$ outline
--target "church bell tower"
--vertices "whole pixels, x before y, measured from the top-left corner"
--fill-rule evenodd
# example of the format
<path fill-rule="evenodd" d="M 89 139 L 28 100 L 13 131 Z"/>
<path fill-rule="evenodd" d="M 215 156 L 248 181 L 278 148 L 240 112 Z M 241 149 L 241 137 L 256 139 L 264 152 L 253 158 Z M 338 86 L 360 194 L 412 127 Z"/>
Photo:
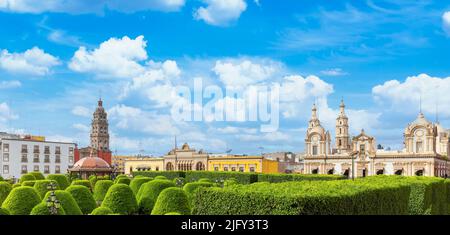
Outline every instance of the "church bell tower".
<path fill-rule="evenodd" d="M 335 132 L 336 148 L 338 153 L 342 153 L 349 152 L 350 150 L 350 144 L 349 131 L 348 118 L 345 113 L 345 105 L 343 100 L 341 100 L 340 107 L 339 115 L 336 119 L 336 127 Z"/>
<path fill-rule="evenodd" d="M 90 138 L 91 140 L 91 147 L 97 150 L 104 151 L 109 151 L 109 136 L 108 125 L 107 114 L 104 109 L 102 105 L 102 102 L 101 97 L 98 102 L 98 105 L 93 115 Z"/>

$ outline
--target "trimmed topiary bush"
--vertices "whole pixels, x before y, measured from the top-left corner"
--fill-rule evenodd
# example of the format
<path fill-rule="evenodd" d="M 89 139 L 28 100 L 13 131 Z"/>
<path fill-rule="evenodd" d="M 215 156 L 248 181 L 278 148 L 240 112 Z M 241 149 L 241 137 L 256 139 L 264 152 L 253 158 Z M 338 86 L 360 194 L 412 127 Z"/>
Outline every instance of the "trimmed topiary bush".
<path fill-rule="evenodd" d="M 36 181 L 34 180 L 30 181 L 26 181 L 21 184 L 23 186 L 28 186 L 33 187 Z"/>
<path fill-rule="evenodd" d="M 169 212 L 165 214 L 163 215 L 182 215 L 180 213 L 176 212 Z"/>
<path fill-rule="evenodd" d="M 107 215 L 115 213 L 110 209 L 106 207 L 101 207 L 103 206 L 99 207 L 93 210 L 91 214 L 89 215 Z"/>
<path fill-rule="evenodd" d="M 94 190 L 93 196 L 96 202 L 101 204 L 101 201 L 103 201 L 109 188 L 114 184 L 113 181 L 109 180 L 98 180 L 96 183 Z"/>
<path fill-rule="evenodd" d="M 56 181 L 52 180 L 37 180 L 36 182 L 35 180 L 34 188 L 38 193 L 41 198 L 43 198 L 49 190 L 48 189 L 48 185 L 53 182 L 56 186 L 56 189 L 59 189 L 59 187 Z"/>
<path fill-rule="evenodd" d="M 90 180 L 75 180 L 73 181 L 72 181 L 71 185 L 81 185 L 86 187 L 91 191 L 92 191 L 92 187 L 90 182 L 88 181 Z"/>
<path fill-rule="evenodd" d="M 70 193 L 77 203 L 83 214 L 88 214 L 92 212 L 97 206 L 97 205 L 92 195 L 92 194 L 87 187 L 80 185 L 72 185 L 67 188 L 66 187 L 66 191 Z"/>
<path fill-rule="evenodd" d="M 61 206 L 64 210 L 66 215 L 82 215 L 82 212 L 77 203 L 73 197 L 69 192 L 62 190 L 55 190 L 55 194 L 56 198 L 60 201 L 61 205 Z M 47 192 L 44 198 L 43 199 L 44 204 L 50 196 L 51 192 Z"/>
<path fill-rule="evenodd" d="M 22 183 L 26 182 L 27 181 L 33 181 L 37 179 L 30 173 L 26 173 L 28 174 L 23 174 L 20 179 L 19 182 Z"/>
<path fill-rule="evenodd" d="M 132 179 L 129 185 L 134 194 L 137 195 L 137 194 L 139 190 L 142 185 L 143 184 L 152 180 L 152 178 L 146 177 L 140 177 Z"/>
<path fill-rule="evenodd" d="M 11 215 L 29 215 L 31 211 L 35 206 L 41 202 L 41 199 L 38 193 L 34 188 L 27 186 L 22 186 L 15 188 L 13 188 L 2 204 L 2 207 L 8 210 Z"/>
<path fill-rule="evenodd" d="M 151 213 L 153 215 L 163 215 L 170 212 L 177 212 L 183 215 L 190 215 L 190 208 L 188 199 L 187 195 L 184 190 L 176 187 L 171 187 L 163 190 L 160 194 L 157 199 L 154 207 Z"/>
<path fill-rule="evenodd" d="M 13 187 L 9 183 L 5 182 L 1 181 L 3 182 L 0 182 L 0 207 L 1 205 L 11 191 Z"/>
<path fill-rule="evenodd" d="M 136 197 L 138 202 L 139 208 L 139 213 L 142 214 L 147 214 L 151 213 L 152 210 L 155 203 L 160 192 L 166 188 L 172 187 L 176 187 L 175 183 L 171 181 L 167 180 L 160 180 L 157 179 L 153 180 L 143 184 L 140 189 L 137 196 Z"/>
<path fill-rule="evenodd" d="M 13 184 L 12 187 L 14 188 L 22 186 L 20 183 L 15 183 L 17 184 Z"/>
<path fill-rule="evenodd" d="M 34 176 L 36 180 L 44 180 L 45 178 L 45 176 L 40 172 L 31 172 L 28 174 L 30 174 Z"/>
<path fill-rule="evenodd" d="M 50 211 L 45 202 L 42 202 L 38 204 L 31 210 L 30 215 L 51 215 Z M 65 211 L 64 211 L 63 207 L 61 207 L 56 211 L 58 212 L 57 215 L 66 215 Z"/>
<path fill-rule="evenodd" d="M 212 183 L 212 181 L 208 178 L 202 178 L 197 181 L 199 182 L 207 182 Z"/>
<path fill-rule="evenodd" d="M 49 180 L 53 180 L 57 182 L 59 187 L 61 190 L 65 190 L 70 184 L 68 178 L 63 174 L 49 174 L 46 179 Z"/>
<path fill-rule="evenodd" d="M 103 201 L 101 206 L 110 208 L 114 213 L 119 213 L 124 215 L 128 215 L 133 214 L 137 212 L 137 204 L 135 196 L 129 186 L 124 184 L 118 183 L 110 187 Z"/>
<path fill-rule="evenodd" d="M 95 188 L 95 185 L 98 180 L 101 180 L 95 175 L 91 175 L 88 180 L 89 180 L 92 190 L 93 189 Z"/>
<path fill-rule="evenodd" d="M 154 178 L 157 176 L 161 175 L 171 180 L 178 177 L 182 177 L 185 178 L 185 175 L 186 173 L 182 171 L 133 171 L 132 174 L 135 177 L 139 175 L 141 175 Z"/>
<path fill-rule="evenodd" d="M 119 183 L 129 185 L 130 183 L 130 179 L 128 178 L 122 177 L 120 178 L 115 181 L 117 185 Z"/>
<path fill-rule="evenodd" d="M 255 173 L 233 172 L 225 172 L 205 171 L 190 171 L 186 172 L 186 177 L 185 177 L 187 182 L 193 182 L 199 180 L 197 179 L 207 178 L 214 182 L 227 179 L 232 178 L 236 179 L 237 182 L 241 184 L 250 184 L 258 181 L 258 175 Z"/>
<path fill-rule="evenodd" d="M 7 209 L 0 207 L 0 215 L 10 215 L 10 213 Z"/>
<path fill-rule="evenodd" d="M 162 175 L 160 175 L 155 177 L 154 178 L 154 179 L 163 180 L 168 180 L 168 178 Z"/>
<path fill-rule="evenodd" d="M 193 195 L 196 189 L 200 188 L 201 187 L 212 187 L 213 185 L 212 183 L 208 182 L 194 182 L 190 183 L 186 183 L 188 184 L 184 185 L 183 190 L 189 195 Z"/>

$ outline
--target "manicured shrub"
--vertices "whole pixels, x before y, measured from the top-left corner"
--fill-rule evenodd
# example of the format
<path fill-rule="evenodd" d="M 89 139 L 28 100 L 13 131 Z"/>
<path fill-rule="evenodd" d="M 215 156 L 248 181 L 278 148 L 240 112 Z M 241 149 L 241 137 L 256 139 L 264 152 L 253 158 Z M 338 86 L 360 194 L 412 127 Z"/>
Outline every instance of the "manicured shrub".
<path fill-rule="evenodd" d="M 148 177 L 140 177 L 132 179 L 129 185 L 134 194 L 137 195 L 137 194 L 139 190 L 142 185 L 143 184 L 147 182 L 152 180 L 152 178 Z"/>
<path fill-rule="evenodd" d="M 56 181 L 52 180 L 36 180 L 33 187 L 38 193 L 41 198 L 43 198 L 49 190 L 48 187 L 52 182 L 55 184 L 57 190 L 59 187 Z"/>
<path fill-rule="evenodd" d="M 120 178 L 116 180 L 116 184 L 120 183 L 123 184 L 129 185 L 130 183 L 130 179 L 128 178 L 123 177 L 121 178 Z"/>
<path fill-rule="evenodd" d="M 345 177 L 338 175 L 329 175 L 307 174 L 283 174 L 277 173 L 279 174 L 258 174 L 258 178 L 257 181 L 260 182 L 269 182 L 274 183 L 290 181 L 303 181 L 308 180 L 306 181 L 327 180 L 336 180 L 345 179 Z"/>
<path fill-rule="evenodd" d="M 89 181 L 92 189 L 96 188 L 95 187 L 95 185 L 98 180 L 101 180 L 95 175 L 91 175 L 91 177 L 90 175 L 88 179 Z"/>
<path fill-rule="evenodd" d="M 184 190 L 176 187 L 171 187 L 163 190 L 160 194 L 157 199 L 154 207 L 151 213 L 153 215 L 163 215 L 170 212 L 177 212 L 183 215 L 190 215 L 190 210 L 189 203 L 187 195 Z"/>
<path fill-rule="evenodd" d="M 446 189 L 446 197 L 447 211 L 447 215 L 450 215 L 450 179 L 446 179 L 444 183 L 445 183 Z"/>
<path fill-rule="evenodd" d="M 100 206 L 102 207 L 99 207 L 93 210 L 91 214 L 89 215 L 107 215 L 115 213 L 110 209 L 106 207 Z"/>
<path fill-rule="evenodd" d="M 26 181 L 21 184 L 23 186 L 28 186 L 33 187 L 36 181 L 34 180 L 30 181 Z"/>
<path fill-rule="evenodd" d="M 37 179 L 34 177 L 35 176 L 29 173 L 26 174 L 23 174 L 20 178 L 19 182 L 22 183 L 28 181 L 33 181 Z"/>
<path fill-rule="evenodd" d="M 172 180 L 176 185 L 181 187 L 185 185 L 186 182 L 184 178 L 182 177 L 177 177 Z"/>
<path fill-rule="evenodd" d="M 15 188 L 13 188 L 2 204 L 2 207 L 8 210 L 11 215 L 29 215 L 31 211 L 35 206 L 41 202 L 41 198 L 35 189 L 31 187 L 27 186 L 22 186 Z"/>
<path fill-rule="evenodd" d="M 55 194 L 56 198 L 60 201 L 61 205 L 62 209 L 63 208 L 66 215 L 82 215 L 82 211 L 73 197 L 70 193 L 64 190 L 55 190 Z M 42 201 L 43 202 L 45 203 L 50 196 L 52 192 L 47 192 Z"/>
<path fill-rule="evenodd" d="M 169 212 L 165 214 L 163 215 L 182 215 L 180 213 L 176 212 Z"/>
<path fill-rule="evenodd" d="M 127 178 L 129 177 L 123 174 L 121 174 L 115 177 L 117 178 L 114 179 L 114 183 L 117 183 L 119 179 L 126 178 Z"/>
<path fill-rule="evenodd" d="M 49 180 L 53 180 L 57 182 L 61 190 L 65 190 L 70 184 L 68 178 L 63 174 L 49 174 L 46 179 Z"/>
<path fill-rule="evenodd" d="M 0 215 L 10 215 L 10 213 L 7 209 L 0 207 Z"/>
<path fill-rule="evenodd" d="M 208 182 L 202 182 L 198 181 L 200 182 L 194 182 L 185 184 L 183 188 L 183 189 L 187 194 L 189 197 L 193 195 L 195 191 L 196 190 L 201 187 L 212 187 L 213 185 L 212 183 Z"/>
<path fill-rule="evenodd" d="M 185 178 L 185 176 L 186 172 L 180 171 L 135 171 L 131 174 L 135 177 L 139 175 L 141 175 L 154 178 L 157 176 L 161 175 L 171 180 L 175 179 L 173 178 L 181 177 Z"/>
<path fill-rule="evenodd" d="M 212 183 L 211 179 L 207 178 L 202 178 L 197 181 L 199 182 L 208 182 Z"/>
<path fill-rule="evenodd" d="M 0 177 L 0 181 L 4 181 L 4 179 L 1 175 Z"/>
<path fill-rule="evenodd" d="M 91 182 L 90 184 L 89 180 L 76 180 L 72 181 L 71 185 L 79 185 L 87 187 L 90 191 L 92 191 Z"/>
<path fill-rule="evenodd" d="M 77 203 L 83 214 L 88 214 L 92 212 L 97 206 L 97 205 L 90 191 L 87 187 L 80 185 L 71 185 L 65 190 L 70 193 Z"/>
<path fill-rule="evenodd" d="M 34 176 L 36 180 L 44 180 L 45 178 L 45 176 L 40 172 L 31 172 L 28 174 L 30 174 Z"/>
<path fill-rule="evenodd" d="M 128 215 L 133 214 L 137 212 L 137 204 L 136 199 L 132 191 L 128 185 L 122 184 L 115 184 L 110 187 L 103 201 L 101 206 L 110 208 L 114 213 L 119 213 L 124 215 Z"/>
<path fill-rule="evenodd" d="M 14 188 L 22 186 L 20 183 L 15 183 L 17 184 L 13 184 L 12 187 Z"/>
<path fill-rule="evenodd" d="M 140 189 L 137 196 L 136 196 L 139 208 L 139 213 L 142 214 L 149 214 L 152 210 L 159 194 L 160 194 L 160 192 L 166 188 L 172 187 L 176 187 L 176 186 L 172 181 L 168 180 L 160 180 L 156 179 L 154 180 L 153 180 L 143 184 Z"/>
<path fill-rule="evenodd" d="M 164 180 L 168 180 L 168 178 L 162 175 L 158 175 L 160 176 L 157 176 L 153 179 Z"/>
<path fill-rule="evenodd" d="M 11 184 L 10 184 L 6 182 L 2 181 L 1 183 L 0 181 L 0 206 L 1 206 L 3 202 L 11 191 L 12 189 L 12 188 Z"/>
<path fill-rule="evenodd" d="M 45 202 L 42 202 L 38 204 L 31 210 L 30 215 L 51 215 L 50 211 Z M 60 207 L 57 211 L 58 212 L 57 215 L 66 215 L 64 208 Z"/>
<path fill-rule="evenodd" d="M 114 184 L 113 181 L 109 180 L 98 180 L 95 186 L 93 196 L 95 200 L 98 204 L 102 202 L 100 201 L 103 201 L 106 194 L 109 188 Z"/>
<path fill-rule="evenodd" d="M 207 178 L 211 180 L 211 182 L 217 182 L 215 181 L 225 180 L 230 178 L 234 178 L 235 180 L 241 184 L 250 184 L 258 181 L 258 177 L 256 173 L 231 172 L 225 172 L 203 171 L 189 171 L 187 172 L 186 173 L 186 177 L 185 177 L 187 182 L 193 182 L 203 178 Z"/>

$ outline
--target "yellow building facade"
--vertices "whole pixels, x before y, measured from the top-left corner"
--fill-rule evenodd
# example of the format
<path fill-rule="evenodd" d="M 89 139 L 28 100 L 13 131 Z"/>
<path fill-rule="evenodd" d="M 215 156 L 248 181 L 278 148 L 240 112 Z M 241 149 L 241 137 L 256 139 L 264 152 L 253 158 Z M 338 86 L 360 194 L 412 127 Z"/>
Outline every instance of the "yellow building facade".
<path fill-rule="evenodd" d="M 278 162 L 273 160 L 269 160 L 264 158 L 260 156 L 224 156 L 222 157 L 210 157 L 208 160 L 208 171 L 230 171 L 245 172 L 268 173 L 278 173 Z"/>
<path fill-rule="evenodd" d="M 130 159 L 126 159 L 124 162 L 124 173 L 128 175 L 135 171 L 164 171 L 164 158 L 160 158 L 146 157 L 148 158 Z"/>

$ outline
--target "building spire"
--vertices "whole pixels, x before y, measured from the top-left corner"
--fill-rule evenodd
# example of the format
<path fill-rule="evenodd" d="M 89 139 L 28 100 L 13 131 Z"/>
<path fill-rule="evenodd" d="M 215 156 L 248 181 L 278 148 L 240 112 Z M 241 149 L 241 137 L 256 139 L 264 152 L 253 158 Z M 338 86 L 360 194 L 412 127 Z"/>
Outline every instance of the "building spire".
<path fill-rule="evenodd" d="M 315 102 L 314 102 L 312 107 L 312 111 L 311 120 L 316 120 L 317 118 L 317 110 Z"/>
<path fill-rule="evenodd" d="M 340 115 L 344 115 L 345 113 L 345 106 L 343 98 L 341 98 L 340 109 Z"/>

